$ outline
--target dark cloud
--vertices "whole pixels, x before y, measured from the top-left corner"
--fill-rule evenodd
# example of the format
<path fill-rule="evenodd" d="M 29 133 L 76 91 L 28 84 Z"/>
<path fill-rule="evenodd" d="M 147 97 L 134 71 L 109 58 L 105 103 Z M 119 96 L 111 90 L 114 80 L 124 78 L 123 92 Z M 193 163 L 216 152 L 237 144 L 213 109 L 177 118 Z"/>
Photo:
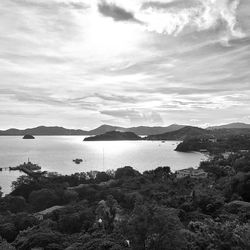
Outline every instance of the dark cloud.
<path fill-rule="evenodd" d="M 141 23 L 142 22 L 137 19 L 136 19 L 133 13 L 124 9 L 123 8 L 118 6 L 113 3 L 107 3 L 107 2 L 103 0 L 98 5 L 98 9 L 100 13 L 104 16 L 113 18 L 113 20 L 118 21 L 125 21 Z"/>

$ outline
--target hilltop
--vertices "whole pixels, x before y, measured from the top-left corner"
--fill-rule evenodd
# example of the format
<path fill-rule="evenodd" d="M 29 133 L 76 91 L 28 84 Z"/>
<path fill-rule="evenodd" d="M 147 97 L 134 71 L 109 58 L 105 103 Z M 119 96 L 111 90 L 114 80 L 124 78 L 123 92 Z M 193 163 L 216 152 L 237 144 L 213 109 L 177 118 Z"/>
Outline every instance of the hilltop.
<path fill-rule="evenodd" d="M 88 133 L 88 132 L 83 130 L 77 129 L 67 129 L 62 127 L 54 126 L 50 127 L 42 126 L 37 126 L 39 127 L 24 129 L 25 130 L 15 129 L 9 129 L 4 131 L 0 131 L 0 135 L 13 136 L 24 136 L 25 134 L 40 135 L 83 135 L 87 135 Z"/>
<path fill-rule="evenodd" d="M 250 129 L 250 124 L 242 123 L 228 123 L 230 124 L 226 124 L 217 126 L 213 126 L 206 128 L 210 130 L 225 129 Z"/>
<path fill-rule="evenodd" d="M 40 126 L 33 128 L 23 129 L 17 129 L 13 128 L 5 130 L 0 130 L 0 136 L 23 136 L 26 134 L 39 135 L 43 136 L 45 135 L 49 136 L 58 135 L 83 135 L 81 136 L 90 135 L 98 135 L 103 134 L 107 132 L 114 131 L 128 132 L 132 132 L 138 135 L 152 135 L 157 134 L 174 131 L 184 127 L 184 125 L 173 124 L 169 126 L 163 127 L 158 127 L 142 126 L 126 128 L 126 127 L 113 126 L 104 124 L 94 129 L 90 130 L 72 129 L 68 129 L 63 127 L 55 126 Z"/>
<path fill-rule="evenodd" d="M 83 140 L 86 141 L 108 141 L 131 140 L 141 140 L 142 138 L 138 136 L 134 133 L 130 132 L 125 132 L 113 131 L 109 131 L 111 132 L 107 132 L 101 135 L 94 136 L 92 137 L 88 137 Z"/>
<path fill-rule="evenodd" d="M 186 126 L 178 130 L 161 134 L 148 136 L 146 139 L 149 140 L 183 140 L 187 137 L 200 136 L 208 135 L 212 133 L 211 132 L 205 129 L 200 128 L 198 127 Z"/>

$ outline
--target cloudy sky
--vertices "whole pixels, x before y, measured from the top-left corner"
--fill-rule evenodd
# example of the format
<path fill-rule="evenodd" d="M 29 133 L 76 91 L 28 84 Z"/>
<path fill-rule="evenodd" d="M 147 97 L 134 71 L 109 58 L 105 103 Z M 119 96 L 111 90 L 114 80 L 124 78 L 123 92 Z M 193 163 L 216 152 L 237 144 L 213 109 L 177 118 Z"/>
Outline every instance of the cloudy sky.
<path fill-rule="evenodd" d="M 42 125 L 60 125 L 71 128 L 93 128 L 103 123 L 126 126 L 147 125 L 167 125 L 174 123 L 206 126 L 206 125 L 227 123 L 237 121 L 250 122 L 250 0 L 158 0 L 154 1 L 138 0 L 0 0 L 0 129 L 15 127 L 22 128 Z"/>

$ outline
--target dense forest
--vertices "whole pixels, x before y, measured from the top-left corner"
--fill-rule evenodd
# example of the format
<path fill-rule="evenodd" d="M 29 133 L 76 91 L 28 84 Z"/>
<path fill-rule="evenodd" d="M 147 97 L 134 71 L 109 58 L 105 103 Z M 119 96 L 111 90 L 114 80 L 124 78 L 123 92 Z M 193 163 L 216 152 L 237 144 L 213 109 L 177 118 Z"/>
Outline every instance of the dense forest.
<path fill-rule="evenodd" d="M 47 173 L 37 179 L 26 176 L 19 177 L 12 185 L 12 193 L 0 199 L 0 250 L 17 249 L 24 250 L 29 249 L 62 250 L 123 250 L 127 249 L 142 250 L 208 249 L 241 250 L 250 249 L 250 154 L 237 152 L 225 157 L 219 154 L 200 164 L 200 168 L 208 173 L 208 177 L 204 179 L 186 178 L 176 178 L 176 174 L 171 172 L 170 167 L 158 167 L 157 169 L 141 173 L 128 166 L 115 171 L 78 173 L 68 176 L 59 175 L 55 173 Z"/>
<path fill-rule="evenodd" d="M 234 152 L 242 150 L 249 150 L 250 148 L 250 134 L 232 134 L 228 135 L 223 135 L 217 136 L 212 138 L 208 136 L 198 136 L 188 137 L 186 138 L 177 146 L 176 151 L 184 152 L 206 150 L 211 153 L 214 154 L 220 153 L 227 152 L 227 151 Z"/>

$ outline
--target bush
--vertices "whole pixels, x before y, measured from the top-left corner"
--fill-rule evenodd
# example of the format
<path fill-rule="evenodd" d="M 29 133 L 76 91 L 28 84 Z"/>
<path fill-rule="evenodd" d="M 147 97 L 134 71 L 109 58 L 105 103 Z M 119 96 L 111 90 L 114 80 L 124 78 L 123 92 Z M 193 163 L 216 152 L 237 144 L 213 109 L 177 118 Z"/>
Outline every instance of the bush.
<path fill-rule="evenodd" d="M 26 229 L 30 227 L 32 227 L 38 224 L 39 223 L 38 219 L 31 215 L 26 213 L 18 213 L 20 214 L 16 214 L 16 216 L 14 218 L 14 223 L 16 227 L 18 230 L 19 231 L 25 230 Z"/>
<path fill-rule="evenodd" d="M 140 175 L 140 173 L 132 168 L 133 167 L 127 166 L 126 166 L 122 168 L 118 168 L 115 173 L 115 178 L 118 179 L 129 177 L 135 177 Z"/>
<path fill-rule="evenodd" d="M 59 230 L 62 232 L 73 234 L 74 233 L 80 232 L 82 225 L 82 221 L 80 219 L 80 215 L 78 213 L 75 213 L 66 215 L 61 218 L 60 218 L 58 223 L 59 225 Z"/>
<path fill-rule="evenodd" d="M 36 211 L 40 211 L 50 207 L 58 204 L 59 202 L 59 198 L 53 190 L 47 189 L 43 189 L 36 191 L 34 191 L 30 194 L 29 199 L 29 201 Z"/>
<path fill-rule="evenodd" d="M 14 224 L 12 223 L 6 223 L 1 225 L 0 226 L 0 236 L 1 236 L 9 242 L 11 242 L 15 239 L 18 234 L 18 232 Z"/>
<path fill-rule="evenodd" d="M 65 203 L 69 203 L 77 201 L 79 196 L 77 192 L 73 190 L 65 190 L 63 195 L 64 199 L 63 199 Z"/>
<path fill-rule="evenodd" d="M 50 230 L 44 231 L 30 230 L 19 236 L 18 236 L 14 243 L 17 249 L 22 250 L 24 250 L 36 248 L 48 249 L 47 247 L 52 244 L 54 244 L 61 245 L 63 237 L 60 233 L 51 231 Z"/>

